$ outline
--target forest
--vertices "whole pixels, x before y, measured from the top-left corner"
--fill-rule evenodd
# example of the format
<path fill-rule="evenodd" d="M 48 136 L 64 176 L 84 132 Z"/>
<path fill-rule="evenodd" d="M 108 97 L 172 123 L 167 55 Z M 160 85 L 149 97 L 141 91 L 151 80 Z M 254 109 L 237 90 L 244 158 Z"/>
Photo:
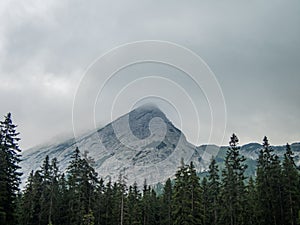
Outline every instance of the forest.
<path fill-rule="evenodd" d="M 263 140 L 263 146 L 258 157 L 255 177 L 246 177 L 245 172 L 247 168 L 244 156 L 240 154 L 240 150 L 238 137 L 234 134 L 230 137 L 225 159 L 224 169 L 220 170 L 214 158 L 212 158 L 206 176 L 200 179 L 192 162 L 182 162 L 175 174 L 164 183 L 161 191 L 150 185 L 145 180 L 144 185 L 132 184 L 127 184 L 126 178 L 121 172 L 118 181 L 104 181 L 97 173 L 93 167 L 93 161 L 86 152 L 81 153 L 79 148 L 75 148 L 73 154 L 66 171 L 60 171 L 58 159 L 46 157 L 38 170 L 31 172 L 26 182 L 24 189 L 20 189 L 21 175 L 19 163 L 21 159 L 21 151 L 18 143 L 20 140 L 16 125 L 12 121 L 11 115 L 9 112 L 0 123 L 0 225 L 194 225 L 293 225 L 300 224 L 300 178 L 299 171 L 294 161 L 293 151 L 287 143 L 283 161 L 274 153 L 266 136 Z"/>

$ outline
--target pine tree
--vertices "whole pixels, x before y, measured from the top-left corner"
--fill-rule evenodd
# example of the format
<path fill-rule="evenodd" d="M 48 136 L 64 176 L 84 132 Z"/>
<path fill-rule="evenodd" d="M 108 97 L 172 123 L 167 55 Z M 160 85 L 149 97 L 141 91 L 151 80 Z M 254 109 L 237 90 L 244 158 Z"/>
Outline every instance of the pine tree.
<path fill-rule="evenodd" d="M 97 182 L 98 184 L 97 174 L 93 168 L 89 165 L 87 157 L 82 158 L 80 152 L 78 148 L 76 148 L 69 166 L 67 169 L 67 176 L 68 176 L 67 180 L 69 189 L 68 190 L 69 208 L 69 212 L 70 224 L 81 224 L 83 219 L 84 215 L 88 214 L 92 208 L 93 200 L 95 199 L 96 187 Z"/>
<path fill-rule="evenodd" d="M 145 179 L 143 187 L 142 205 L 142 224 L 145 225 L 150 225 L 151 223 L 151 217 L 153 213 L 151 207 L 151 190 L 150 186 L 147 185 L 147 181 Z"/>
<path fill-rule="evenodd" d="M 256 177 L 258 199 L 259 203 L 259 213 L 261 224 L 267 225 L 272 224 L 284 224 L 283 211 L 283 198 L 282 175 L 282 169 L 277 155 L 273 154 L 273 150 L 270 145 L 267 137 L 264 137 L 263 142 L 263 147 L 260 152 L 257 164 L 257 179 Z"/>
<path fill-rule="evenodd" d="M 127 209 L 126 200 L 127 190 L 126 183 L 127 177 L 124 175 L 125 171 L 121 172 L 120 172 L 117 184 L 116 186 L 115 201 L 117 209 L 118 224 L 123 225 L 124 225 L 125 218 L 127 213 Z"/>
<path fill-rule="evenodd" d="M 187 168 L 182 159 L 181 165 L 175 175 L 175 182 L 173 196 L 173 208 L 172 212 L 173 212 L 174 225 L 186 225 L 191 224 L 190 217 L 190 206 L 189 202 L 190 200 L 187 191 L 188 175 Z"/>
<path fill-rule="evenodd" d="M 51 223 L 51 219 L 52 215 L 51 211 L 53 210 L 51 202 L 53 198 L 52 199 L 51 192 L 51 179 L 52 181 L 51 172 L 49 158 L 49 156 L 47 155 L 41 167 L 41 170 L 39 171 L 41 175 L 42 181 L 41 185 L 42 191 L 42 195 L 40 200 L 41 210 L 41 217 L 40 215 L 41 224 L 46 224 Z"/>
<path fill-rule="evenodd" d="M 283 166 L 283 183 L 282 181 L 283 186 L 284 198 L 285 218 L 286 224 L 294 225 L 297 224 L 297 219 L 299 208 L 300 197 L 299 184 L 299 173 L 295 164 L 293 155 L 294 155 L 289 144 L 287 144 L 286 147 L 286 151 L 284 155 Z"/>
<path fill-rule="evenodd" d="M 137 225 L 142 224 L 142 219 L 141 200 L 141 194 L 139 190 L 138 189 L 137 183 L 135 181 L 134 185 L 129 187 L 128 200 L 128 215 L 129 219 L 128 220 L 128 224 L 133 225 Z"/>
<path fill-rule="evenodd" d="M 159 202 L 160 204 L 159 198 L 156 192 L 152 187 L 151 190 L 151 202 L 152 214 L 150 218 L 150 223 L 151 225 L 155 225 L 159 224 L 160 220 L 159 213 L 160 215 L 159 211 L 160 207 L 159 206 Z"/>
<path fill-rule="evenodd" d="M 104 195 L 104 205 L 105 211 L 104 220 L 103 224 L 108 225 L 113 225 L 114 223 L 113 217 L 114 199 L 114 191 L 113 189 L 111 180 L 109 180 L 106 185 Z"/>
<path fill-rule="evenodd" d="M 173 224 L 172 219 L 172 201 L 173 189 L 172 185 L 171 180 L 172 179 L 168 178 L 164 186 L 162 199 L 161 216 L 162 224 L 165 225 L 169 225 Z"/>
<path fill-rule="evenodd" d="M 41 209 L 41 223 L 44 224 L 50 224 L 59 222 L 61 220 L 56 216 L 59 214 L 58 205 L 58 198 L 60 194 L 59 191 L 59 177 L 60 177 L 57 160 L 56 158 L 53 158 L 50 164 L 50 160 L 48 155 L 47 155 L 39 171 L 41 175 L 42 179 L 41 187 L 42 189 L 42 193 L 40 201 Z"/>
<path fill-rule="evenodd" d="M 201 224 L 201 199 L 202 193 L 201 191 L 200 180 L 196 172 L 195 166 L 194 166 L 193 162 L 190 162 L 190 164 L 188 167 L 188 176 L 189 174 L 188 181 L 189 188 L 188 190 L 190 195 L 191 203 L 191 219 L 193 220 L 192 224 Z"/>
<path fill-rule="evenodd" d="M 223 202 L 222 217 L 222 222 L 226 224 L 235 225 L 240 225 L 245 224 L 243 212 L 244 212 L 245 200 L 245 189 L 244 180 L 246 179 L 244 174 L 247 167 L 244 162 L 245 160 L 244 156 L 240 156 L 239 149 L 240 149 L 237 145 L 239 140 L 235 134 L 233 134 L 230 139 L 229 146 L 226 156 L 225 161 L 225 167 L 222 173 L 222 182 L 221 197 Z"/>
<path fill-rule="evenodd" d="M 105 220 L 105 200 L 104 196 L 105 190 L 105 185 L 103 180 L 102 177 L 99 181 L 99 183 L 96 188 L 95 201 L 95 202 L 93 205 L 93 209 L 95 220 L 95 225 L 104 224 Z"/>
<path fill-rule="evenodd" d="M 219 196 L 220 194 L 220 182 L 218 164 L 217 166 L 216 161 L 213 157 L 209 166 L 209 169 L 208 174 L 209 172 L 208 181 L 208 202 L 209 200 L 207 207 L 208 220 L 208 224 L 217 224 L 219 220 L 220 208 Z"/>
<path fill-rule="evenodd" d="M 211 220 L 210 216 L 210 210 L 213 209 L 212 206 L 211 201 L 210 192 L 208 184 L 208 181 L 206 177 L 205 176 L 202 180 L 201 184 L 202 194 L 201 198 L 202 206 L 201 208 L 202 212 L 202 224 L 204 225 L 208 225 L 213 224 L 209 221 Z"/>
<path fill-rule="evenodd" d="M 250 225 L 254 225 L 259 224 L 258 213 L 258 205 L 257 192 L 255 182 L 252 177 L 250 177 L 248 182 L 246 194 L 246 213 L 245 211 L 246 224 Z"/>
<path fill-rule="evenodd" d="M 184 164 L 183 159 L 181 165 L 181 166 L 175 175 L 175 182 L 173 196 L 173 221 L 175 225 L 184 224 L 182 225 L 189 224 L 200 224 L 201 218 L 200 212 L 201 198 L 201 189 L 199 179 L 196 174 L 194 167 L 192 163 L 188 166 Z"/>
<path fill-rule="evenodd" d="M 20 159 L 20 153 L 21 151 L 17 142 L 21 139 L 18 137 L 19 133 L 15 130 L 17 126 L 12 123 L 11 113 L 8 113 L 4 120 L 0 122 L 0 224 L 15 225 L 15 219 L 16 199 L 18 191 L 19 191 L 20 177 L 23 174 L 19 171 L 20 167 L 19 165 Z"/>
<path fill-rule="evenodd" d="M 275 154 L 271 162 L 270 173 L 271 191 L 270 193 L 272 197 L 271 200 L 272 200 L 273 216 L 274 224 L 284 224 L 284 209 L 283 202 L 284 204 L 283 197 L 283 182 L 282 177 L 283 179 L 282 172 L 282 167 L 280 163 L 279 157 Z"/>
<path fill-rule="evenodd" d="M 42 178 L 39 172 L 37 170 L 36 172 L 32 171 L 29 176 L 27 183 L 23 192 L 22 198 L 20 204 L 21 204 L 20 219 L 20 224 L 23 225 L 40 225 L 41 223 L 41 206 L 40 201 L 42 194 L 42 190 L 41 186 L 42 182 Z"/>
<path fill-rule="evenodd" d="M 69 205 L 68 192 L 67 181 L 63 172 L 62 174 L 60 174 L 58 181 L 58 188 L 57 207 L 55 211 L 55 216 L 53 224 L 68 224 L 68 213 Z"/>

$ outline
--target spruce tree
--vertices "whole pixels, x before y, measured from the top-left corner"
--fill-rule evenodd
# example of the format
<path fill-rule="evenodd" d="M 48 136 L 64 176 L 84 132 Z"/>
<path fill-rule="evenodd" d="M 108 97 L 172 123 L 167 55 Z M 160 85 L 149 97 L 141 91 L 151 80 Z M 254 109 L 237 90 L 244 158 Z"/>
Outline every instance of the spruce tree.
<path fill-rule="evenodd" d="M 0 224 L 14 225 L 16 221 L 15 220 L 16 199 L 18 191 L 19 191 L 20 177 L 23 174 L 19 171 L 21 167 L 18 165 L 20 161 L 20 149 L 18 143 L 20 139 L 19 134 L 16 130 L 17 126 L 12 123 L 11 113 L 8 113 L 4 120 L 0 122 Z"/>
<path fill-rule="evenodd" d="M 246 209 L 245 214 L 246 224 L 250 225 L 254 225 L 259 224 L 258 213 L 258 206 L 257 191 L 256 187 L 255 182 L 252 177 L 250 177 L 246 188 Z"/>
<path fill-rule="evenodd" d="M 221 221 L 226 224 L 235 225 L 241 225 L 245 224 L 244 218 L 245 206 L 245 187 L 244 180 L 246 179 L 244 174 L 247 167 L 244 162 L 246 157 L 240 155 L 238 143 L 238 137 L 234 134 L 230 137 L 229 147 L 226 154 L 225 163 L 225 167 L 222 173 L 222 184 L 221 195 L 223 208 L 222 209 L 222 216 Z"/>
<path fill-rule="evenodd" d="M 68 192 L 67 181 L 63 172 L 62 174 L 60 174 L 58 181 L 58 190 L 57 205 L 56 214 L 54 222 L 54 224 L 68 224 L 68 213 L 69 205 Z"/>
<path fill-rule="evenodd" d="M 47 155 L 41 167 L 40 172 L 42 180 L 41 186 L 42 190 L 42 193 L 40 201 L 41 209 L 41 217 L 40 215 L 41 224 L 51 224 L 52 210 L 53 210 L 51 202 L 53 198 L 52 199 L 51 188 L 51 182 L 52 178 L 51 175 L 51 171 L 49 159 L 49 156 Z"/>
<path fill-rule="evenodd" d="M 103 180 L 102 177 L 99 181 L 99 183 L 96 188 L 95 198 L 95 202 L 93 205 L 93 210 L 95 219 L 95 223 L 96 225 L 101 224 L 103 224 L 105 220 L 104 215 L 105 217 L 104 197 L 105 189 L 105 185 Z"/>
<path fill-rule="evenodd" d="M 41 206 L 40 201 L 42 194 L 42 178 L 39 172 L 40 171 L 33 172 L 35 171 L 31 171 L 24 190 L 23 193 L 21 201 L 20 222 L 21 225 L 40 225 L 41 223 Z"/>
<path fill-rule="evenodd" d="M 220 209 L 219 194 L 220 196 L 220 182 L 218 164 L 217 166 L 216 161 L 213 157 L 209 166 L 208 185 L 208 201 L 209 201 L 207 206 L 208 224 L 217 224 L 219 219 Z"/>
<path fill-rule="evenodd" d="M 208 225 L 213 224 L 209 221 L 211 220 L 210 215 L 210 210 L 212 206 L 211 201 L 210 192 L 208 184 L 208 181 L 206 177 L 205 176 L 202 180 L 201 185 L 202 193 L 201 200 L 202 204 L 201 208 L 202 220 L 202 224 L 204 225 Z"/>
<path fill-rule="evenodd" d="M 169 225 L 173 224 L 172 219 L 172 201 L 173 189 L 172 185 L 171 180 L 172 179 L 168 178 L 164 186 L 162 198 L 161 218 L 163 225 Z"/>
<path fill-rule="evenodd" d="M 202 193 L 201 191 L 200 180 L 196 172 L 195 166 L 194 166 L 193 162 L 190 162 L 190 164 L 188 167 L 188 176 L 189 174 L 188 181 L 189 189 L 186 191 L 189 191 L 191 203 L 191 219 L 193 220 L 192 224 L 201 224 L 201 197 Z"/>
<path fill-rule="evenodd" d="M 58 206 L 59 202 L 59 178 L 60 176 L 58 167 L 58 163 L 56 158 L 53 158 L 50 164 L 50 160 L 48 155 L 47 155 L 39 171 L 41 175 L 42 179 L 41 187 L 42 189 L 42 193 L 40 201 L 41 207 L 41 217 L 40 219 L 42 224 L 50 224 L 59 222 L 60 220 L 57 215 L 59 214 Z"/>
<path fill-rule="evenodd" d="M 153 209 L 151 209 L 151 190 L 150 186 L 147 185 L 147 181 L 145 179 L 143 187 L 142 205 L 142 224 L 145 225 L 149 225 L 151 224 L 151 220 L 153 213 Z"/>
<path fill-rule="evenodd" d="M 260 151 L 259 157 L 257 163 L 257 176 L 256 180 L 259 205 L 259 212 L 260 220 L 261 224 L 265 225 L 274 224 L 284 224 L 283 211 L 283 198 L 282 175 L 282 170 L 278 156 L 274 154 L 267 138 L 268 137 L 264 137 L 263 142 L 263 147 Z"/>
<path fill-rule="evenodd" d="M 173 196 L 173 224 L 188 224 L 190 225 L 195 224 L 201 224 L 201 189 L 199 179 L 196 173 L 193 163 L 188 166 L 184 164 L 183 159 L 181 165 L 181 166 L 175 175 L 175 182 Z"/>
<path fill-rule="evenodd" d="M 103 217 L 104 221 L 103 224 L 108 225 L 113 225 L 114 223 L 113 217 L 114 205 L 114 189 L 113 189 L 111 180 L 110 178 L 105 187 L 104 198 L 104 205 L 105 213 Z"/>
<path fill-rule="evenodd" d="M 172 211 L 173 215 L 173 221 L 174 225 L 188 225 L 192 223 L 190 216 L 191 209 L 190 205 L 190 201 L 188 193 L 188 173 L 187 168 L 182 159 L 181 165 L 175 175 L 175 180 L 173 196 L 173 207 Z"/>
<path fill-rule="evenodd" d="M 75 224 L 73 225 L 81 224 L 84 217 L 84 215 L 90 214 L 90 210 L 92 209 L 93 200 L 95 199 L 96 187 L 97 182 L 98 184 L 97 174 L 93 168 L 89 164 L 86 157 L 82 158 L 81 154 L 78 148 L 76 148 L 73 154 L 70 164 L 67 169 L 68 192 L 69 206 L 69 214 L 70 224 Z"/>
<path fill-rule="evenodd" d="M 128 198 L 128 224 L 133 225 L 137 225 L 142 224 L 142 217 L 141 198 L 141 194 L 139 190 L 136 182 L 135 181 L 134 185 L 129 187 Z"/>
<path fill-rule="evenodd" d="M 283 166 L 283 172 L 282 170 L 283 178 L 283 183 L 282 181 L 283 186 L 284 198 L 285 218 L 286 224 L 294 225 L 297 224 L 297 220 L 299 209 L 300 196 L 299 185 L 299 173 L 295 164 L 294 159 L 294 153 L 293 153 L 289 144 L 287 144 L 286 147 L 286 151 L 284 155 Z"/>

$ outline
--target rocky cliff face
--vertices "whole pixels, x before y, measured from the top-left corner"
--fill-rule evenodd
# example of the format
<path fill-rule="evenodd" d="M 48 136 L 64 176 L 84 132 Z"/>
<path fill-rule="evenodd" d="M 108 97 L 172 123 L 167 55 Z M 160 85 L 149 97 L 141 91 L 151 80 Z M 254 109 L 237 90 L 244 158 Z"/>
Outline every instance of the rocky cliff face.
<path fill-rule="evenodd" d="M 47 154 L 51 158 L 57 157 L 59 163 L 60 169 L 64 171 L 67 167 L 71 156 L 77 145 L 82 152 L 88 151 L 90 156 L 95 160 L 94 166 L 101 177 L 108 179 L 116 180 L 121 172 L 126 176 L 130 185 L 135 181 L 141 185 L 146 178 L 148 184 L 154 184 L 159 182 L 163 182 L 169 177 L 174 175 L 182 159 L 187 163 L 193 161 L 197 170 L 201 172 L 208 169 L 209 161 L 212 155 L 216 155 L 217 161 L 221 166 L 228 147 L 220 147 L 213 145 L 204 145 L 197 147 L 189 143 L 182 132 L 174 126 L 164 113 L 157 106 L 146 105 L 135 109 L 102 128 L 84 135 L 76 139 L 72 138 L 57 144 L 46 145 L 30 149 L 23 152 L 23 160 L 21 164 L 24 173 L 23 180 L 26 180 L 31 170 L 35 170 L 39 168 Z M 247 159 L 249 166 L 248 173 L 253 175 L 256 162 L 261 145 L 256 143 L 253 143 L 242 146 L 241 152 Z M 296 143 L 292 145 L 292 149 L 295 153 L 296 162 L 300 164 L 300 144 Z M 284 146 L 276 146 L 273 151 L 282 158 L 285 150 Z"/>

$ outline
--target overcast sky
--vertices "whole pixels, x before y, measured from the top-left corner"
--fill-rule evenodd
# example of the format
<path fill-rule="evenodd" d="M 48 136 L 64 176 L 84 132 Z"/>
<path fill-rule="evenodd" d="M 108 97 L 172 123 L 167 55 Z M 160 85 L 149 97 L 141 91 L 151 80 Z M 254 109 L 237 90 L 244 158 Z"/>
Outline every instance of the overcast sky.
<path fill-rule="evenodd" d="M 72 105 L 74 96 L 84 72 L 95 59 L 116 46 L 130 42 L 142 40 L 163 40 L 179 44 L 195 52 L 206 62 L 217 78 L 224 95 L 227 111 L 227 125 L 224 144 L 226 144 L 230 134 L 236 132 L 242 144 L 250 142 L 261 142 L 264 135 L 268 136 L 272 144 L 300 141 L 300 89 L 300 1 L 257 0 L 251 1 L 149 1 L 95 1 L 56 0 L 50 1 L 25 1 L 1 0 L 0 8 L 0 114 L 4 115 L 10 111 L 21 135 L 21 147 L 25 149 L 40 144 L 44 143 L 72 132 Z M 195 144 L 202 144 L 203 139 L 197 142 L 193 135 L 193 121 L 183 114 L 183 121 L 187 121 L 184 131 L 188 139 Z M 204 115 L 200 120 L 204 127 L 208 126 Z M 103 124 L 108 123 L 110 119 L 99 119 L 98 123 Z M 163 73 L 164 69 L 156 67 L 153 70 Z M 141 70 L 134 70 L 138 77 Z M 139 90 L 135 88 L 135 93 L 139 96 Z M 122 82 L 115 83 L 116 89 Z M 151 70 L 149 66 L 145 66 L 146 70 Z M 129 69 L 123 77 L 129 74 Z M 180 98 L 176 104 L 180 105 Z"/>

